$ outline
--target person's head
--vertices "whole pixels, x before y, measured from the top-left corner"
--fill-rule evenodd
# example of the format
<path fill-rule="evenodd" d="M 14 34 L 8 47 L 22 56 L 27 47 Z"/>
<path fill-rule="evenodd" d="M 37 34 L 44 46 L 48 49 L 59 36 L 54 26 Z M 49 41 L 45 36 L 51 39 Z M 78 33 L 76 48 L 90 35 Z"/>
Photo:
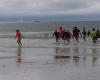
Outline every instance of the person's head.
<path fill-rule="evenodd" d="M 92 28 L 93 31 L 95 31 L 95 28 Z"/>
<path fill-rule="evenodd" d="M 85 27 L 83 27 L 83 30 L 85 30 Z"/>
<path fill-rule="evenodd" d="M 78 27 L 74 27 L 74 30 L 78 29 L 76 28 Z"/>
<path fill-rule="evenodd" d="M 18 28 L 16 31 L 17 32 L 19 32 Z"/>
<path fill-rule="evenodd" d="M 60 26 L 59 29 L 62 29 L 62 26 Z"/>

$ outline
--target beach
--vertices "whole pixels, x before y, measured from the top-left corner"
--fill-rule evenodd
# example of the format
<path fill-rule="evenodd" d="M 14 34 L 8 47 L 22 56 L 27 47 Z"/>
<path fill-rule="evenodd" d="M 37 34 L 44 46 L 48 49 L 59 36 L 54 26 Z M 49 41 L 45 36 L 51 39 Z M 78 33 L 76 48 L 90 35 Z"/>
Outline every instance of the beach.
<path fill-rule="evenodd" d="M 98 40 L 97 44 L 93 44 L 91 40 L 89 41 L 83 41 L 81 38 L 80 42 L 77 42 L 73 41 L 69 44 L 56 43 L 54 38 L 46 39 L 29 39 L 27 38 L 22 40 L 23 46 L 22 48 L 18 46 L 15 39 L 13 38 L 1 38 L 0 41 L 0 80 L 52 80 L 50 79 L 55 80 L 99 80 L 100 76 L 99 77 L 100 71 L 100 43 Z M 62 56 L 66 56 L 67 57 L 62 57 Z"/>
<path fill-rule="evenodd" d="M 74 26 L 78 26 L 78 27 L 81 31 L 83 27 L 86 27 L 87 30 L 92 28 L 93 27 L 99 28 L 100 22 L 98 21 L 90 22 L 92 21 L 80 22 L 82 21 L 78 22 L 41 22 L 37 23 L 29 22 L 3 22 L 5 23 L 0 22 L 0 80 L 99 80 L 100 68 L 100 40 L 99 38 L 96 44 L 93 44 L 93 43 L 90 37 L 89 36 L 85 42 L 81 37 L 79 40 L 79 42 L 77 42 L 71 39 L 71 41 L 68 45 L 68 43 L 64 43 L 61 41 L 58 43 L 56 43 L 55 37 L 52 36 L 53 33 L 55 29 L 59 28 L 60 25 L 64 26 L 65 30 L 70 30 L 72 33 L 72 30 Z M 15 33 L 16 29 L 18 29 L 23 33 L 24 37 L 22 40 L 23 47 L 19 47 L 17 44 L 15 37 Z"/>
<path fill-rule="evenodd" d="M 48 0 L 1 0 L 0 3 L 1 3 L 0 8 L 0 80 L 99 80 L 100 78 L 100 0 Z"/>

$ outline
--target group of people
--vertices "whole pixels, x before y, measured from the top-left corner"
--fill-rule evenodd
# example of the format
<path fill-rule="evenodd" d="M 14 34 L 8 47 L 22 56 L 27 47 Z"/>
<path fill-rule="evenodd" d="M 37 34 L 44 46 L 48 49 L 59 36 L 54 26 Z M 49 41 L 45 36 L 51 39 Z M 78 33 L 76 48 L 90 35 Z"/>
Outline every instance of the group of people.
<path fill-rule="evenodd" d="M 56 40 L 56 43 L 57 41 L 58 43 L 61 38 L 64 42 L 67 41 L 69 43 L 72 37 L 73 39 L 74 40 L 79 41 L 79 38 L 80 36 L 83 37 L 83 40 L 86 41 L 86 37 L 88 36 L 92 36 L 91 37 L 93 41 L 93 43 L 96 43 L 96 41 L 100 36 L 100 32 L 98 28 L 97 30 L 94 28 L 91 29 L 93 30 L 88 30 L 87 32 L 84 26 L 82 31 L 80 30 L 76 27 L 73 28 L 72 32 L 68 31 L 70 30 L 65 30 L 64 27 L 60 27 L 54 31 L 53 36 L 55 36 Z"/>
<path fill-rule="evenodd" d="M 66 30 L 62 27 L 58 27 L 60 28 L 58 30 L 57 28 L 53 34 L 54 37 L 55 35 L 56 41 L 57 43 L 60 39 L 65 40 L 66 39 L 69 43 L 72 35 L 69 30 L 65 31 Z"/>
<path fill-rule="evenodd" d="M 88 30 L 87 32 L 84 26 L 82 31 L 81 31 L 76 27 L 73 28 L 72 32 L 71 32 L 68 30 L 65 31 L 64 27 L 60 27 L 54 31 L 53 36 L 55 36 L 56 40 L 56 43 L 57 41 L 58 43 L 61 38 L 64 42 L 67 41 L 69 43 L 72 37 L 73 39 L 74 40 L 79 41 L 79 36 L 83 37 L 83 40 L 86 41 L 86 37 L 88 36 L 92 36 L 91 37 L 93 41 L 93 43 L 96 43 L 96 41 L 99 37 L 100 39 L 100 32 L 98 28 L 97 30 L 94 28 L 91 29 L 93 30 Z M 24 38 L 22 33 L 17 29 L 16 32 L 16 36 L 15 36 L 17 40 L 18 45 L 21 47 L 22 47 L 21 39 Z"/>

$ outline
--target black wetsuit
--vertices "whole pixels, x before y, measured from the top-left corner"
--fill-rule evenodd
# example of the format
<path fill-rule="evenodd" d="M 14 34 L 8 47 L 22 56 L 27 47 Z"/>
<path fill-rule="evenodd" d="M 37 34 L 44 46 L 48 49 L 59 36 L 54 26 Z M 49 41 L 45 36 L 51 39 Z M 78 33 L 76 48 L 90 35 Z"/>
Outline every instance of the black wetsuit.
<path fill-rule="evenodd" d="M 84 29 L 83 32 L 82 31 L 84 41 L 86 41 L 86 37 L 87 33 Z"/>
<path fill-rule="evenodd" d="M 77 39 L 75 40 L 78 41 L 80 30 L 78 29 L 73 29 L 73 38 Z"/>
<path fill-rule="evenodd" d="M 96 40 L 99 38 L 100 38 L 100 31 L 98 30 L 97 29 Z"/>
<path fill-rule="evenodd" d="M 65 39 L 69 42 L 71 37 L 71 33 L 68 31 L 67 31 L 63 34 L 65 35 Z"/>
<path fill-rule="evenodd" d="M 90 36 L 90 31 L 89 32 L 88 30 L 87 35 Z"/>
<path fill-rule="evenodd" d="M 55 31 L 53 34 L 55 37 L 56 38 L 56 42 L 58 42 L 59 38 L 59 32 Z"/>

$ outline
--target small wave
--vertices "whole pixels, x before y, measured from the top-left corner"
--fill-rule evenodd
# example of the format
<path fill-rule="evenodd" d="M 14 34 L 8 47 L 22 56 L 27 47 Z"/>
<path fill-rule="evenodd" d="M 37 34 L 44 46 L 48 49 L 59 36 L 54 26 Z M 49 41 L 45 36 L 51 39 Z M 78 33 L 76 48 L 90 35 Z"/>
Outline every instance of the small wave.
<path fill-rule="evenodd" d="M 52 37 L 52 33 L 54 32 L 51 31 L 47 31 L 49 32 L 22 32 L 24 37 L 27 38 L 35 38 L 39 39 L 46 38 L 51 38 Z M 14 38 L 15 37 L 15 33 L 0 33 L 0 38 Z"/>
<path fill-rule="evenodd" d="M 13 59 L 17 57 L 15 56 L 3 56 L 5 57 L 0 57 L 0 59 Z"/>

